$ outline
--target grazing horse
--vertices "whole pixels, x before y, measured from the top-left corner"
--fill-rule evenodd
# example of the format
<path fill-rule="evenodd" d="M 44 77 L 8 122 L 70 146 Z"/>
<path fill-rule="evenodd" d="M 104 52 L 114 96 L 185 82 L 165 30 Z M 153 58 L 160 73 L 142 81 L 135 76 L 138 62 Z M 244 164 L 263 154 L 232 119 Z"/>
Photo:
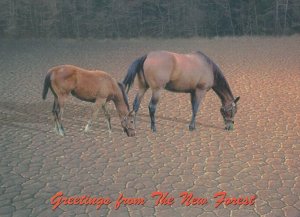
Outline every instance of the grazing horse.
<path fill-rule="evenodd" d="M 165 51 L 154 51 L 135 60 L 130 66 L 126 76 L 123 81 L 128 94 L 128 92 L 134 81 L 137 74 L 138 90 L 133 105 L 133 110 L 137 113 L 142 99 L 149 86 L 152 91 L 152 97 L 149 104 L 149 112 L 151 120 L 151 128 L 154 133 L 156 131 L 155 120 L 155 114 L 156 108 L 162 89 L 164 89 L 175 92 L 190 93 L 192 108 L 192 118 L 189 127 L 191 131 L 195 129 L 195 120 L 198 109 L 208 90 L 213 89 L 220 99 L 222 104 L 220 111 L 224 120 L 226 130 L 233 130 L 234 116 L 237 111 L 237 102 L 240 97 L 234 98 L 228 83 L 220 69 L 211 59 L 201 52 L 196 52 L 188 54 L 181 54 Z"/>
<path fill-rule="evenodd" d="M 62 65 L 51 68 L 48 72 L 44 81 L 44 85 L 42 97 L 46 100 L 48 89 L 50 88 L 54 96 L 54 102 L 52 111 L 54 118 L 56 132 L 63 136 L 65 135 L 64 129 L 62 123 L 62 114 L 67 97 L 71 94 L 81 100 L 95 103 L 95 107 L 93 109 L 92 116 L 85 128 L 85 132 L 87 132 L 98 114 L 99 108 L 101 106 L 104 112 L 109 132 L 111 132 L 111 127 L 110 116 L 106 107 L 107 102 L 113 101 L 120 118 L 123 129 L 127 134 L 129 136 L 134 136 L 135 134 L 133 111 L 129 112 L 129 105 L 123 84 L 119 83 L 107 73 L 102 71 L 90 71 L 71 65 Z"/>

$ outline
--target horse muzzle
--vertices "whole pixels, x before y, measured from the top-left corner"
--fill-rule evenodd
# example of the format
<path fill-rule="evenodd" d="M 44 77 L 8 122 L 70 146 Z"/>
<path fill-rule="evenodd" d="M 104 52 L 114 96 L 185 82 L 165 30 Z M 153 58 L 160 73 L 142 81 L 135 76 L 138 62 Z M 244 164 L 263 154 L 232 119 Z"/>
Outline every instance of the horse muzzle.
<path fill-rule="evenodd" d="M 234 129 L 234 122 L 230 122 L 232 121 L 228 122 L 227 121 L 225 128 L 225 130 L 230 131 Z"/>
<path fill-rule="evenodd" d="M 129 129 L 131 128 L 127 129 L 129 128 L 124 128 L 124 130 L 126 133 L 128 137 L 132 137 L 136 135 L 134 134 L 136 134 L 134 129 Z"/>

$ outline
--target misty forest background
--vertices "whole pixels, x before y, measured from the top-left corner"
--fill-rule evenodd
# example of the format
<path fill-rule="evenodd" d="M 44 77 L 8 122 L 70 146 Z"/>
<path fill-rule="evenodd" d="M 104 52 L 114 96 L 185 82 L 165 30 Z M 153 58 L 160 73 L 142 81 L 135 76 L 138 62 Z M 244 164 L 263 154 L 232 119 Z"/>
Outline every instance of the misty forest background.
<path fill-rule="evenodd" d="M 59 38 L 122 38 L 145 37 L 160 37 L 164 38 L 177 37 L 190 37 L 199 36 L 203 37 L 253 35 L 288 35 L 300 32 L 300 0 L 0 0 L 0 38 L 44 37 Z"/>

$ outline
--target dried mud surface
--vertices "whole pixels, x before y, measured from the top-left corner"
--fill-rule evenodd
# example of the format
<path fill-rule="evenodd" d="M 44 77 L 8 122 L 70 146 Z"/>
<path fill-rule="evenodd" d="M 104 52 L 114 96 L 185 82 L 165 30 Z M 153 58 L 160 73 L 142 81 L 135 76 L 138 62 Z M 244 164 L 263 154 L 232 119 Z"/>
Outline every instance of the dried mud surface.
<path fill-rule="evenodd" d="M 0 216 L 76 216 L 80 217 L 105 216 L 158 216 L 241 217 L 271 217 L 280 216 L 295 217 L 300 216 L 300 105 L 300 36 L 278 38 L 249 38 L 193 39 L 152 40 L 148 39 L 132 40 L 40 40 L 0 41 L 0 205 Z M 109 72 L 119 80 L 123 78 L 130 63 L 136 58 L 152 50 L 161 49 L 185 53 L 200 50 L 212 58 L 222 69 L 235 96 L 241 96 L 235 122 L 235 129 L 231 132 L 224 131 L 222 119 L 219 112 L 220 102 L 213 90 L 207 94 L 197 118 L 196 130 L 192 133 L 187 129 L 191 114 L 190 95 L 163 92 L 157 111 L 157 133 L 151 133 L 148 113 L 149 91 L 143 100 L 138 118 L 137 137 L 129 138 L 122 133 L 116 112 L 111 104 L 113 131 L 111 137 L 107 132 L 103 114 L 99 115 L 98 121 L 87 134 L 83 134 L 83 130 L 91 113 L 91 104 L 82 102 L 73 98 L 67 103 L 64 114 L 65 137 L 61 137 L 54 133 L 51 113 L 53 97 L 49 93 L 46 102 L 41 99 L 42 86 L 45 74 L 50 67 L 61 64 L 71 64 L 90 69 L 99 69 Z M 63 191 L 66 196 L 80 196 L 85 195 L 109 197 L 114 201 L 122 191 L 126 197 L 145 197 L 147 203 L 142 206 L 121 206 L 118 210 L 114 210 L 114 202 L 97 210 L 95 206 L 71 206 L 61 205 L 53 212 L 50 198 L 58 191 Z M 214 208 L 215 200 L 212 196 L 219 191 L 225 191 L 231 197 L 257 195 L 254 206 L 221 206 Z M 204 206 L 181 206 L 179 193 L 183 191 L 193 192 L 197 197 L 208 197 L 208 204 Z M 176 200 L 172 206 L 154 206 L 154 199 L 149 195 L 156 190 L 170 193 Z M 128 95 L 131 105 L 137 88 L 133 88 Z"/>

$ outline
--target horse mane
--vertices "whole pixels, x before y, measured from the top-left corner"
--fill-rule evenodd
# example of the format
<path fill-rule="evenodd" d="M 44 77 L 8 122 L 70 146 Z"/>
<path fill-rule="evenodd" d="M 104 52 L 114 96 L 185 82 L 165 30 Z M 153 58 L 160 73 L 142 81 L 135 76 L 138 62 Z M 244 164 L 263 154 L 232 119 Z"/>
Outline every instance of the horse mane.
<path fill-rule="evenodd" d="M 196 53 L 204 58 L 207 63 L 212 66 L 213 76 L 214 74 L 214 83 L 212 88 L 216 93 L 218 95 L 222 102 L 224 102 L 225 99 L 223 94 L 222 93 L 222 92 L 226 92 L 233 98 L 234 98 L 228 83 L 221 70 L 216 63 L 213 62 L 210 58 L 200 51 L 197 51 Z"/>
<path fill-rule="evenodd" d="M 125 92 L 125 88 L 123 84 L 119 82 L 118 81 L 118 85 L 122 93 L 123 98 L 128 109 L 129 112 L 130 110 L 129 103 L 128 102 L 128 98 Z"/>

